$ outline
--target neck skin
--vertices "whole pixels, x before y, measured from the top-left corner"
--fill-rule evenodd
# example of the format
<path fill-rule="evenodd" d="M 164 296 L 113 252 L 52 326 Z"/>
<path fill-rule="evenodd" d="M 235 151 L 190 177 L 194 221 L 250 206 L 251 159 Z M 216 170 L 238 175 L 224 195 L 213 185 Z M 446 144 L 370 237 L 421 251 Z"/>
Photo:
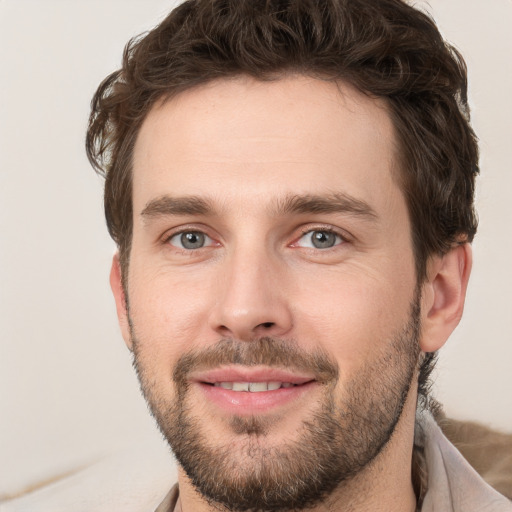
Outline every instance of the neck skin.
<path fill-rule="evenodd" d="M 411 480 L 411 468 L 417 395 L 416 385 L 411 387 L 403 412 L 390 441 L 369 467 L 366 468 L 352 480 L 336 490 L 325 502 L 313 509 L 307 509 L 311 512 L 361 512 L 370 510 L 374 512 L 387 512 L 391 509 L 395 512 L 414 512 L 416 508 L 416 499 Z M 180 467 L 178 479 L 180 492 L 180 496 L 174 512 L 221 512 L 222 507 L 209 505 L 194 488 Z M 414 377 L 413 382 L 418 381 Z"/>

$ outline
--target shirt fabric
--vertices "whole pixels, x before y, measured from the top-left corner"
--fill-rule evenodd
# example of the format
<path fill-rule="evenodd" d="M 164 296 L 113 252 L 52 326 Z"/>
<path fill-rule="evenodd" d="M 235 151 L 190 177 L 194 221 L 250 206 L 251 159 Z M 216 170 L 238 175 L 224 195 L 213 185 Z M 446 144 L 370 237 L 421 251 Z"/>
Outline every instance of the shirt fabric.
<path fill-rule="evenodd" d="M 423 411 L 417 414 L 416 423 L 415 444 L 424 448 L 425 457 L 427 466 L 428 484 L 421 508 L 421 512 L 512 512 L 512 502 L 489 486 L 478 474 L 447 439 L 429 412 Z M 156 508 L 155 512 L 174 512 L 179 495 L 177 483 L 169 492 L 160 505 Z"/>

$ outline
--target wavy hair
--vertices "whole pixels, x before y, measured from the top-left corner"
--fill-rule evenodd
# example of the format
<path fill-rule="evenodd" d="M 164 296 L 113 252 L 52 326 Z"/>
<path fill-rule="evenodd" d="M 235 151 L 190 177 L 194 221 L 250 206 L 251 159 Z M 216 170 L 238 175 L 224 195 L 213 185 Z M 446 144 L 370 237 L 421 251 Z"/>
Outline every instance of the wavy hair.
<path fill-rule="evenodd" d="M 187 0 L 177 7 L 154 29 L 131 40 L 125 47 L 122 66 L 103 81 L 94 95 L 86 140 L 87 154 L 94 168 L 105 177 L 104 205 L 108 229 L 119 248 L 123 275 L 127 274 L 132 233 L 132 161 L 134 145 L 141 125 L 153 105 L 159 100 L 213 80 L 246 74 L 259 80 L 274 80 L 291 73 L 349 83 L 363 93 L 386 100 L 395 129 L 398 148 L 397 176 L 408 206 L 418 282 L 424 281 L 428 256 L 446 253 L 454 244 L 471 242 L 476 231 L 477 221 L 473 204 L 475 177 L 478 172 L 478 149 L 475 135 L 470 126 L 467 96 L 467 74 L 464 61 L 458 51 L 444 41 L 432 18 L 400 0 Z M 426 354 L 421 367 L 418 391 L 426 397 L 429 377 L 435 361 L 435 354 Z"/>

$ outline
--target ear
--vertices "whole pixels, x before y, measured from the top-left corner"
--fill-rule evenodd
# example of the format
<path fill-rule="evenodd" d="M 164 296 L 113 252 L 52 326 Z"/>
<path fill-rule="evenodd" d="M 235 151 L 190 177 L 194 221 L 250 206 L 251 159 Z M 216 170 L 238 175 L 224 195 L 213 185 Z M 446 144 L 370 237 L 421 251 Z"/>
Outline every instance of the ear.
<path fill-rule="evenodd" d="M 441 348 L 460 321 L 463 311 L 467 287 L 472 265 L 472 253 L 470 244 L 466 243 L 453 248 L 443 256 L 434 256 L 429 262 L 427 268 L 427 279 L 422 288 L 422 331 L 420 343 L 421 350 L 425 352 L 433 352 Z"/>
<path fill-rule="evenodd" d="M 128 348 L 132 351 L 132 344 L 130 328 L 129 324 L 126 299 L 124 289 L 122 283 L 122 272 L 118 253 L 116 253 L 113 258 L 110 274 L 110 284 L 115 300 L 118 320 L 123 338 Z"/>

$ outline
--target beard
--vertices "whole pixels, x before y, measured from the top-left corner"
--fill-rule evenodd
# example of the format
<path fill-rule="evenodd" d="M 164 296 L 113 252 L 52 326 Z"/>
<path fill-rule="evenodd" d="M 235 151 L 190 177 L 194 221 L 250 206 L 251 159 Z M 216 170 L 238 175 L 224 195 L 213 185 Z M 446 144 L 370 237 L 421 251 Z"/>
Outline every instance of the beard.
<path fill-rule="evenodd" d="M 339 366 L 331 357 L 323 351 L 305 352 L 298 348 L 298 344 L 277 338 L 265 337 L 249 342 L 225 339 L 206 349 L 188 352 L 180 357 L 174 367 L 173 376 L 176 391 L 171 398 L 158 385 L 150 373 L 150 364 L 145 363 L 143 346 L 137 338 L 132 324 L 134 363 L 144 397 L 160 429 L 190 481 L 207 502 L 216 507 L 233 512 L 304 510 L 326 501 L 332 494 L 370 466 L 391 438 L 400 419 L 418 365 L 420 322 L 420 301 L 417 293 L 407 322 L 386 342 L 379 345 L 354 378 L 343 384 L 343 398 L 338 397 Z M 229 441 L 215 444 L 213 436 L 204 431 L 209 419 L 193 408 L 194 400 L 190 396 L 188 376 L 192 371 L 229 364 L 256 365 L 308 371 L 314 374 L 317 382 L 321 384 L 321 397 L 299 426 L 294 440 L 272 444 L 272 429 L 279 434 L 278 418 L 255 415 L 250 417 L 233 415 L 229 421 Z"/>

